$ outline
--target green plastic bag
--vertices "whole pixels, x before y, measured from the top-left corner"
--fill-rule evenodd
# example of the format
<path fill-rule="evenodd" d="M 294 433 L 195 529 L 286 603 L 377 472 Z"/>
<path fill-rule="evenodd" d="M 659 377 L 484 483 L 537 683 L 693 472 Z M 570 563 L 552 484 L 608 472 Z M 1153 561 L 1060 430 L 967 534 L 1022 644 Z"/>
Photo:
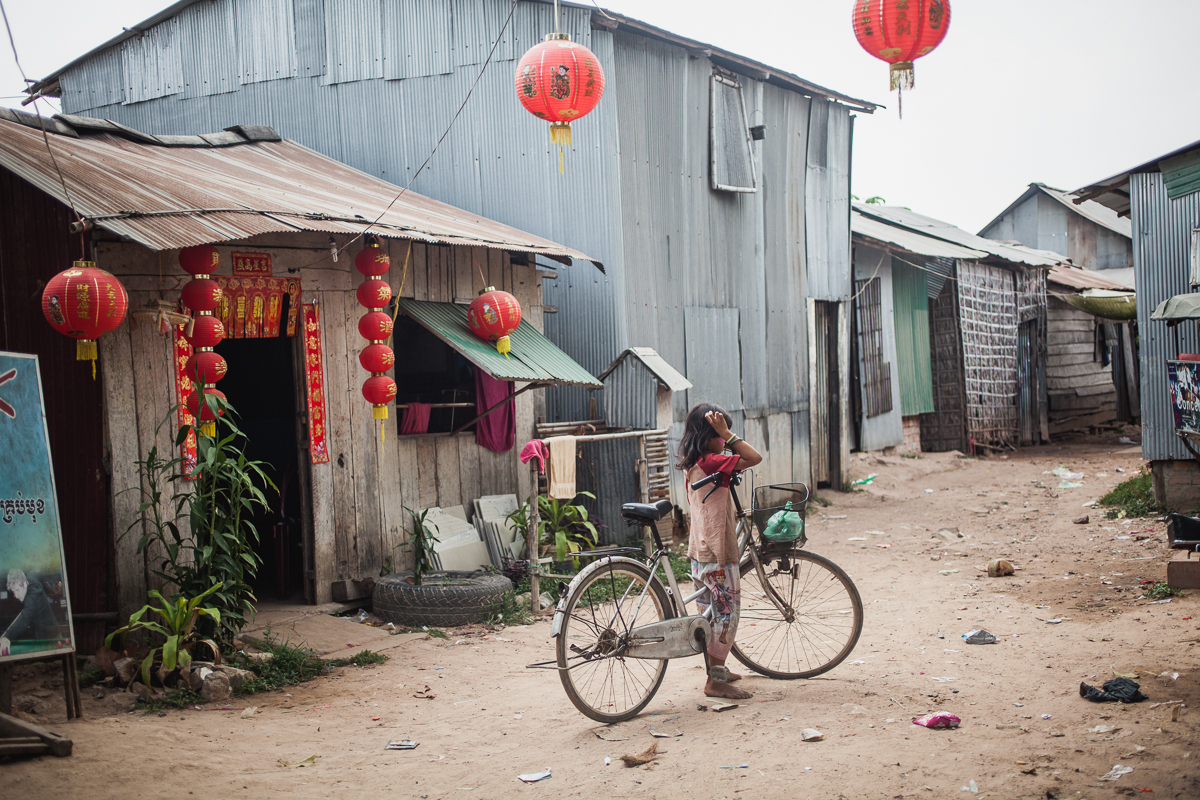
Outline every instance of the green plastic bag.
<path fill-rule="evenodd" d="M 804 523 L 799 513 L 793 510 L 791 500 L 783 508 L 768 518 L 768 523 L 762 534 L 766 539 L 775 542 L 789 542 L 794 541 L 802 536 Z"/>

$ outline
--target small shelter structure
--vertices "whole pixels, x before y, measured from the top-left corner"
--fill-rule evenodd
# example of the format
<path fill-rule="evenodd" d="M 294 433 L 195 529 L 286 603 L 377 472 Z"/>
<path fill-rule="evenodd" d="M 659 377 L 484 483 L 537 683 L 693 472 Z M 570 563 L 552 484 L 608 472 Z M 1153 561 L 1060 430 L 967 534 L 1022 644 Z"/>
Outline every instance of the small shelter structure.
<path fill-rule="evenodd" d="M 282 594 L 303 596 L 313 603 L 361 595 L 368 579 L 407 563 L 408 509 L 461 506 L 482 495 L 529 494 L 529 473 L 517 461 L 519 446 L 500 453 L 481 445 L 468 424 L 481 413 L 475 382 L 484 376 L 508 393 L 516 442 L 532 438 L 545 387 L 567 385 L 599 390 L 600 382 L 544 337 L 540 258 L 566 263 L 591 260 L 576 250 L 399 188 L 278 136 L 268 127 L 237 127 L 211 134 L 155 136 L 102 120 L 66 115 L 46 119 L 0 108 L 0 192 L 9 211 L 0 222 L 0 295 L 6 299 L 0 347 L 41 356 L 70 575 L 86 622 L 114 621 L 144 603 L 149 571 L 136 549 L 138 535 L 121 536 L 138 515 L 138 461 L 155 445 L 162 458 L 175 451 L 173 409 L 182 399 L 177 306 L 181 286 L 191 278 L 178 267 L 179 248 L 214 243 L 222 259 L 215 277 L 229 296 L 247 298 L 260 289 L 273 294 L 274 326 L 249 302 L 229 306 L 228 337 L 216 347 L 230 367 L 220 387 L 238 411 L 254 457 L 270 462 L 281 496 L 272 514 L 258 521 L 264 562 L 262 598 L 283 572 Z M 395 375 L 401 401 L 433 404 L 428 427 L 402 436 L 397 413 L 377 423 L 359 390 L 368 373 L 360 366 L 357 289 L 364 279 L 352 266 L 369 220 L 394 265 L 385 275 L 393 293 L 397 322 Z M 99 381 L 69 356 L 69 342 L 41 319 L 40 285 L 80 256 L 117 275 L 129 292 L 131 314 L 120 327 L 100 339 Z M 525 312 L 508 359 L 467 332 L 465 306 L 487 284 L 515 295 Z M 236 271 L 238 265 L 255 267 L 253 278 Z"/>
<path fill-rule="evenodd" d="M 856 245 L 856 342 L 859 347 L 860 391 L 856 393 L 866 421 L 886 400 L 887 392 L 879 392 L 873 402 L 867 386 L 881 384 L 884 372 L 873 365 L 887 360 L 889 350 L 869 307 L 858 301 L 871 291 L 871 281 L 879 280 L 887 256 L 893 269 L 898 262 L 924 273 L 924 298 L 919 277 L 908 276 L 892 287 L 895 341 L 901 340 L 900 319 L 914 320 L 916 335 L 904 331 L 905 344 L 896 348 L 897 356 L 907 350 L 899 372 L 911 383 L 909 409 L 920 410 L 921 448 L 928 451 L 995 449 L 1040 441 L 1048 437 L 1046 378 L 1046 271 L 1065 260 L 1061 255 L 977 237 L 954 226 L 899 207 L 855 204 L 851 223 Z M 920 318 L 927 318 L 930 359 L 929 384 L 925 384 Z M 891 409 L 890 437 L 903 439 L 903 396 L 898 415 Z M 880 441 L 863 434 L 861 442 Z M 900 285 L 902 300 L 897 300 L 896 285 Z M 864 422 L 862 430 L 876 436 Z"/>
<path fill-rule="evenodd" d="M 1167 320 L 1150 317 L 1163 302 L 1175 296 L 1192 293 L 1200 283 L 1200 142 L 1195 142 L 1075 191 L 1078 200 L 1096 202 L 1131 220 L 1134 271 L 1137 296 L 1142 456 L 1151 462 L 1155 499 L 1170 509 L 1193 508 L 1200 500 L 1200 478 L 1196 461 L 1176 433 L 1175 411 L 1169 394 L 1168 365 L 1182 353 L 1200 353 L 1200 334 L 1193 325 L 1169 326 Z"/>

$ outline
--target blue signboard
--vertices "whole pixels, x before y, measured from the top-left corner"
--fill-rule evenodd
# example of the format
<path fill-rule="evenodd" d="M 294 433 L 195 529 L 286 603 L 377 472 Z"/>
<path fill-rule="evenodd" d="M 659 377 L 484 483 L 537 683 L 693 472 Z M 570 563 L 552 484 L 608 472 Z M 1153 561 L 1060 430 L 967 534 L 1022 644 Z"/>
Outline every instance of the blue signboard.
<path fill-rule="evenodd" d="M 37 356 L 0 351 L 0 662 L 72 652 L 74 640 L 56 494 Z"/>

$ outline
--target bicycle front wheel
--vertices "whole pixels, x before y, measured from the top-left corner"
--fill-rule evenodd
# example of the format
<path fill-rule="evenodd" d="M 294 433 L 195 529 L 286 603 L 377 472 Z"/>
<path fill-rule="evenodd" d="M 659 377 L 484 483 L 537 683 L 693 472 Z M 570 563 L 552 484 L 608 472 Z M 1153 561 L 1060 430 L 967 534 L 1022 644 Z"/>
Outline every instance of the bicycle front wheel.
<path fill-rule="evenodd" d="M 585 578 L 570 595 L 565 606 L 563 623 L 556 644 L 556 653 L 560 679 L 570 700 L 583 715 L 603 723 L 615 723 L 633 718 L 647 705 L 663 681 L 667 661 L 630 658 L 624 655 L 632 628 L 661 621 L 672 616 L 669 598 L 660 581 L 642 564 L 631 561 L 615 561 L 606 564 Z"/>
<path fill-rule="evenodd" d="M 828 671 L 842 662 L 855 647 L 863 626 L 863 607 L 858 591 L 848 575 L 828 558 L 796 548 L 762 563 L 765 584 L 751 559 L 741 567 L 741 617 L 732 654 L 749 669 L 772 678 L 787 679 L 810 678 Z M 773 601 L 772 594 L 781 602 L 782 612 Z"/>

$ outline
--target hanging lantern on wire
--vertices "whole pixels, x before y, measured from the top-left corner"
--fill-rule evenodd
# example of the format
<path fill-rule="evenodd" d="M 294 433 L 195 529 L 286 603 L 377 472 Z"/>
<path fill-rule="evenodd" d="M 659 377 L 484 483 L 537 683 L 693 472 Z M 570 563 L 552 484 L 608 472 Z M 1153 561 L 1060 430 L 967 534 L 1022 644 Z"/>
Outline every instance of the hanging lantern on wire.
<path fill-rule="evenodd" d="M 371 343 L 360 353 L 360 364 L 372 375 L 363 384 L 362 391 L 364 398 L 373 406 L 373 420 L 388 419 L 387 404 L 395 398 L 397 387 L 393 379 L 383 374 L 394 365 L 394 355 L 386 343 L 393 331 L 393 319 L 383 311 L 392 296 L 389 284 L 380 278 L 390 268 L 390 258 L 380 245 L 378 237 L 367 234 L 365 247 L 355 257 L 355 266 L 367 279 L 356 290 L 357 300 L 369 311 L 360 318 L 358 326 L 360 334 Z"/>
<path fill-rule="evenodd" d="M 604 73 L 596 56 L 585 46 L 571 41 L 568 34 L 546 34 L 545 40 L 529 49 L 518 63 L 515 76 L 517 97 L 525 109 L 536 116 L 549 122 L 552 142 L 559 145 L 571 145 L 572 139 L 570 124 L 593 110 L 603 95 L 605 80 Z"/>
<path fill-rule="evenodd" d="M 854 0 L 853 27 L 858 42 L 869 54 L 891 64 L 889 89 L 898 91 L 902 103 L 902 90 L 914 88 L 914 61 L 931 52 L 942 42 L 949 28 L 951 14 L 949 0 Z"/>
<path fill-rule="evenodd" d="M 488 287 L 471 302 L 467 312 L 467 322 L 471 332 L 479 338 L 496 344 L 498 352 L 506 356 L 511 350 L 510 334 L 519 327 L 521 319 L 521 308 L 515 297 L 507 292 L 497 290 L 493 287 Z"/>
<path fill-rule="evenodd" d="M 184 336 L 196 351 L 185 364 L 185 373 L 196 385 L 185 403 L 201 433 L 212 438 L 215 433 L 215 417 L 207 402 L 200 408 L 200 395 L 220 397 L 216 416 L 223 415 L 224 394 L 212 387 L 226 375 L 227 365 L 223 357 L 213 352 L 213 348 L 223 340 L 225 333 L 223 324 L 214 312 L 219 308 L 224 290 L 210 277 L 219 266 L 220 259 L 218 251 L 210 245 L 202 245 L 182 249 L 179 254 L 180 267 L 194 278 L 181 289 L 181 303 L 196 315 L 186 327 Z"/>
<path fill-rule="evenodd" d="M 124 319 L 128 306 L 128 296 L 123 286 L 117 278 L 88 261 L 76 261 L 71 268 L 58 273 L 47 284 L 42 295 L 42 307 L 45 318 L 55 330 L 77 340 L 76 360 L 91 360 L 94 379 L 97 354 L 96 338 L 119 326 Z"/>

